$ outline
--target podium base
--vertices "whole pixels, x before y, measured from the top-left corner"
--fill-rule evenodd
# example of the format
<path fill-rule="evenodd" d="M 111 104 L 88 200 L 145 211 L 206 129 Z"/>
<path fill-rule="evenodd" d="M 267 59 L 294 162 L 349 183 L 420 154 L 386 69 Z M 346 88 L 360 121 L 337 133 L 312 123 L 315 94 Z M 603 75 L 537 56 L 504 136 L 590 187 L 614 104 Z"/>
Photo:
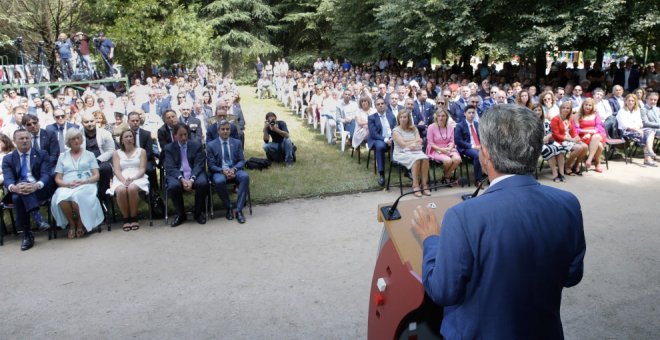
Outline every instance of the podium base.
<path fill-rule="evenodd" d="M 389 221 L 390 220 L 396 220 L 401 219 L 401 216 L 398 210 L 394 210 L 390 215 L 390 212 L 391 206 L 384 206 L 380 208 L 380 210 L 384 219 Z"/>

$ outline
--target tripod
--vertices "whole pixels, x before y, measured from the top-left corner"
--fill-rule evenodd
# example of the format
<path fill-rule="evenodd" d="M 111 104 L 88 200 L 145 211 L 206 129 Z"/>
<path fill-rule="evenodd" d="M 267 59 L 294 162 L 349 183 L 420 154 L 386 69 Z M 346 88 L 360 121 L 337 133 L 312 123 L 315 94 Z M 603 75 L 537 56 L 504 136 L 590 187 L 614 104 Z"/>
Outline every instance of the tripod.
<path fill-rule="evenodd" d="M 39 42 L 37 49 L 37 56 L 38 64 L 36 68 L 37 73 L 35 79 L 35 84 L 37 84 L 41 82 L 43 75 L 44 66 L 43 63 L 46 58 L 45 59 L 44 52 L 44 47 L 43 42 Z"/>
<path fill-rule="evenodd" d="M 76 70 L 74 74 L 75 80 L 87 80 L 92 78 L 93 73 L 91 69 L 91 65 L 84 59 L 82 54 L 80 50 L 80 43 L 75 43 L 75 51 L 78 56 L 76 64 Z"/>

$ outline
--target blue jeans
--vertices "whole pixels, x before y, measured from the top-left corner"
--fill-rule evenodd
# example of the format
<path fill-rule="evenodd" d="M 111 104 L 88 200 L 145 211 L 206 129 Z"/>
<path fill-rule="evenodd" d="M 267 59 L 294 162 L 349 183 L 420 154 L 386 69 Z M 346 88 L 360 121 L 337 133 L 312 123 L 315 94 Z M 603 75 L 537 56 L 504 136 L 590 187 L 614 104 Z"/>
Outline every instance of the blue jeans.
<path fill-rule="evenodd" d="M 293 163 L 293 144 L 289 138 L 284 138 L 281 143 L 270 142 L 263 145 L 263 148 L 266 153 L 267 158 L 272 161 L 279 162 L 283 160 L 287 163 Z"/>

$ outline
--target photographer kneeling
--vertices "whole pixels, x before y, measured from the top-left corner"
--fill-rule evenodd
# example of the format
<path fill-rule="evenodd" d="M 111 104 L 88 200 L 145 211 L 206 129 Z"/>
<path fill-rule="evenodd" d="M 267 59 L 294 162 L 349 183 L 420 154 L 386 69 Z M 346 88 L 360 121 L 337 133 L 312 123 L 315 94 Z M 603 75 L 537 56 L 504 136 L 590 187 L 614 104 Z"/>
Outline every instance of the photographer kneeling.
<path fill-rule="evenodd" d="M 280 162 L 284 160 L 286 167 L 290 167 L 293 165 L 294 157 L 294 148 L 293 143 L 289 137 L 289 133 L 285 121 L 278 121 L 275 113 L 270 112 L 266 114 L 265 119 L 266 119 L 263 131 L 263 137 L 264 143 L 263 147 L 269 160 L 275 162 Z"/>

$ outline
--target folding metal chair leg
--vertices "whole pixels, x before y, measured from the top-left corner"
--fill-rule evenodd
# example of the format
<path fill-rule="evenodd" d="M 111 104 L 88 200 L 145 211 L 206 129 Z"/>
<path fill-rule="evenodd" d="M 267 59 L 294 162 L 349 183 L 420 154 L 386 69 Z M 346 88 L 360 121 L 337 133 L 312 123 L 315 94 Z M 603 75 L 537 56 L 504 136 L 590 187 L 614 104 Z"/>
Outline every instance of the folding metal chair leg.
<path fill-rule="evenodd" d="M 402 171 L 402 167 L 401 165 L 397 163 L 398 172 L 399 180 L 400 195 L 403 195 L 402 175 L 401 173 Z"/>
<path fill-rule="evenodd" d="M 252 209 L 251 194 L 250 189 L 248 186 L 247 194 L 247 198 L 249 210 L 250 215 L 252 215 Z"/>

